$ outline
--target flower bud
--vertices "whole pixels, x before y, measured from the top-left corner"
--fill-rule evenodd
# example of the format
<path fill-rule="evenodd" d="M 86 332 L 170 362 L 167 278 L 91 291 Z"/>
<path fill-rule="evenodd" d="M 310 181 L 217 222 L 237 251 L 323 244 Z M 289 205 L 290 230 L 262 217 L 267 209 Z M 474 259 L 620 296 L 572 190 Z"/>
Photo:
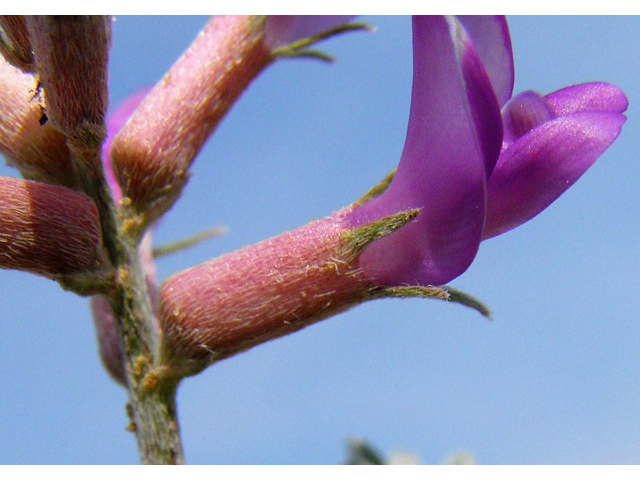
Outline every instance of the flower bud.
<path fill-rule="evenodd" d="M 219 122 L 250 82 L 270 61 L 269 52 L 261 43 L 264 20 L 249 16 L 217 16 L 208 23 L 189 48 L 159 83 L 149 93 L 114 140 L 111 151 L 114 169 L 125 196 L 130 198 L 136 210 L 145 214 L 151 220 L 157 218 L 173 204 L 188 179 L 188 170 L 196 155 Z"/>
<path fill-rule="evenodd" d="M 24 73 L 0 57 L 0 150 L 9 164 L 15 166 L 25 178 L 47 183 L 61 185 L 78 190 L 80 183 L 73 169 L 65 136 L 48 123 L 42 125 L 44 111 L 35 95 L 37 81 L 33 75 Z"/>
<path fill-rule="evenodd" d="M 212 362 L 225 358 L 264 342 L 296 331 L 365 301 L 385 297 L 424 297 L 450 299 L 446 290 L 434 287 L 381 286 L 357 266 L 357 257 L 367 245 L 402 228 L 418 216 L 419 210 L 405 211 L 361 227 L 350 229 L 345 220 L 352 206 L 330 216 L 289 232 L 209 261 L 170 277 L 161 285 L 159 315 L 164 335 L 164 349 L 168 375 L 181 376 L 191 374 Z"/>
<path fill-rule="evenodd" d="M 85 195 L 63 187 L 0 176 L 0 268 L 23 270 L 53 278 L 78 275 L 82 276 L 105 268 L 106 262 L 102 247 L 101 229 L 97 210 L 93 202 Z"/>
<path fill-rule="evenodd" d="M 142 214 L 141 223 L 148 224 L 158 218 L 173 205 L 188 180 L 190 167 L 195 157 L 224 116 L 254 78 L 276 58 L 307 54 L 300 41 L 313 36 L 305 46 L 321 41 L 326 30 L 335 29 L 353 17 L 345 16 L 215 16 L 205 27 L 189 48 L 144 100 L 123 129 L 116 137 L 111 148 L 114 169 L 125 196 L 129 198 L 136 213 Z M 290 50 L 286 47 L 291 41 L 294 45 Z"/>
<path fill-rule="evenodd" d="M 35 68 L 35 63 L 30 41 L 27 27 L 26 16 L 22 15 L 0 15 L 0 53 L 14 66 L 26 72 L 33 72 Z"/>
<path fill-rule="evenodd" d="M 160 316 L 167 343 L 175 357 L 209 362 L 227 357 L 265 341 L 291 333 L 365 300 L 372 285 L 355 266 L 352 256 L 348 254 L 343 239 L 343 211 L 331 216 L 257 244 L 209 261 L 172 276 L 162 284 L 160 295 Z"/>
<path fill-rule="evenodd" d="M 105 118 L 107 109 L 108 97 L 107 72 L 108 56 L 111 40 L 111 16 L 28 16 L 27 23 L 38 75 L 46 96 L 47 115 L 51 123 L 68 137 L 74 148 L 93 153 L 91 155 L 81 154 L 81 158 L 90 158 L 98 168 L 100 148 L 106 136 Z"/>

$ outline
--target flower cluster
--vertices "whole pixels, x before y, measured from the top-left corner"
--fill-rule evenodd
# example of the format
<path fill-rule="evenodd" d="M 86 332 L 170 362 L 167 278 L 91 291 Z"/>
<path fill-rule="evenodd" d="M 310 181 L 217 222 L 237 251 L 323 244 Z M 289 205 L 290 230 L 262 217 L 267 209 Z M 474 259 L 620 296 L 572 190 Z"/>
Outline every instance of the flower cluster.
<path fill-rule="evenodd" d="M 463 273 L 473 261 L 481 241 L 514 228 L 539 214 L 574 183 L 617 137 L 625 120 L 627 101 L 623 93 L 611 84 L 595 83 L 573 86 L 545 96 L 528 91 L 511 99 L 513 84 L 513 60 L 506 20 L 500 17 L 474 17 L 450 18 L 424 17 L 414 19 L 414 69 L 412 101 L 406 143 L 394 180 L 385 193 L 353 211 L 348 218 L 349 226 L 357 226 L 409 208 L 421 208 L 416 221 L 390 236 L 372 244 L 360 256 L 359 265 L 369 276 L 386 285 L 443 284 Z"/>
<path fill-rule="evenodd" d="M 503 16 L 413 17 L 413 83 L 406 141 L 397 169 L 356 202 L 325 218 L 178 273 L 158 284 L 151 246 L 152 227 L 179 198 L 198 152 L 240 95 L 263 70 L 278 59 L 302 56 L 326 60 L 330 57 L 312 47 L 325 38 L 367 26 L 350 23 L 352 17 L 284 16 L 222 16 L 212 19 L 158 85 L 131 98 L 107 120 L 107 78 L 112 19 L 107 16 L 0 16 L 0 151 L 24 179 L 0 177 L 0 268 L 18 269 L 54 278 L 65 288 L 91 297 L 101 355 L 108 372 L 130 391 L 130 415 L 144 461 L 182 461 L 174 398 L 178 381 L 214 362 L 309 325 L 365 301 L 387 297 L 428 297 L 459 301 L 487 313 L 478 301 L 444 284 L 464 273 L 472 263 L 482 241 L 504 233 L 535 217 L 570 187 L 617 138 L 624 124 L 627 99 L 619 89 L 605 82 L 576 85 L 545 95 L 530 91 L 513 96 L 514 63 L 508 26 Z"/>
<path fill-rule="evenodd" d="M 498 235 L 533 218 L 569 188 L 617 137 L 625 120 L 626 98 L 616 87 L 598 82 L 570 87 L 545 96 L 529 91 L 512 98 L 514 71 L 509 31 L 504 17 L 413 17 L 414 74 L 407 136 L 401 159 L 392 181 L 354 204 L 329 217 L 261 243 L 221 257 L 172 276 L 163 283 L 160 296 L 161 320 L 176 362 L 213 361 L 298 329 L 366 300 L 389 296 L 434 296 L 450 299 L 448 292 L 429 289 L 430 285 L 442 285 L 463 273 L 473 261 L 482 240 Z"/>
<path fill-rule="evenodd" d="M 303 327 L 366 300 L 388 296 L 430 296 L 451 299 L 451 291 L 434 288 L 462 274 L 472 262 L 482 241 L 508 231 L 537 215 L 569 188 L 617 137 L 625 120 L 626 98 L 615 86 L 602 83 L 579 84 L 544 96 L 530 91 L 512 97 L 514 71 L 510 37 L 504 16 L 426 17 L 413 17 L 413 87 L 406 142 L 397 170 L 380 186 L 350 206 L 322 220 L 176 274 L 157 287 L 148 234 L 141 248 L 149 298 L 158 323 L 161 356 L 168 365 L 193 369 Z M 103 202 L 94 196 L 97 208 L 79 190 L 92 195 L 86 184 L 96 177 L 95 147 L 109 130 L 104 152 L 104 178 L 117 204 L 126 199 L 125 226 L 140 237 L 170 207 L 183 189 L 193 159 L 224 114 L 256 75 L 277 58 L 311 53 L 306 48 L 349 21 L 349 17 L 220 17 L 210 24 L 156 88 L 134 95 L 104 125 L 106 62 L 111 26 L 102 16 L 70 22 L 46 18 L 6 18 L 3 25 L 9 42 L 2 44 L 7 61 L 0 69 L 5 87 L 0 143 L 8 159 L 28 178 L 60 186 L 2 178 L 0 185 L 2 220 L 0 241 L 0 266 L 32 271 L 70 282 L 68 276 L 108 270 L 117 250 L 101 237 L 105 227 Z M 106 295 L 92 299 L 104 361 L 116 378 L 125 383 L 115 324 Z M 65 75 L 58 73 L 70 56 L 89 41 L 101 46 Z M 38 94 L 31 72 L 36 72 L 46 88 L 46 112 L 51 122 L 43 122 L 44 106 L 29 99 L 29 87 Z M 65 36 L 62 47 L 52 51 L 47 41 Z M 204 82 L 200 79 L 224 74 L 224 82 Z M 25 204 L 38 213 L 24 218 Z"/>

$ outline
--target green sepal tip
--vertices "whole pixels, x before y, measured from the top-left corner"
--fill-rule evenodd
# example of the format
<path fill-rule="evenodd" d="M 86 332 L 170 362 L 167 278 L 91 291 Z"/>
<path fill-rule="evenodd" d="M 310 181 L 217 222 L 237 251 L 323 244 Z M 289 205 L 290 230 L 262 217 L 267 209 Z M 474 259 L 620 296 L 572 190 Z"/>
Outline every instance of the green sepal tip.
<path fill-rule="evenodd" d="M 158 258 L 172 254 L 186 249 L 215 237 L 223 235 L 227 232 L 227 226 L 216 226 L 204 230 L 193 235 L 177 241 L 156 247 L 152 248 L 152 255 L 154 258 Z"/>
<path fill-rule="evenodd" d="M 421 209 L 415 208 L 402 211 L 397 213 L 358 227 L 349 230 L 342 235 L 342 239 L 344 243 L 344 258 L 355 258 L 362 250 L 368 244 L 389 234 L 394 232 L 415 218 L 419 213 Z"/>
<path fill-rule="evenodd" d="M 391 172 L 384 177 L 381 181 L 369 190 L 356 201 L 352 206 L 356 207 L 360 206 L 370 201 L 385 192 L 391 183 L 395 175 L 397 168 L 394 168 Z"/>
<path fill-rule="evenodd" d="M 477 311 L 484 316 L 491 319 L 491 314 L 489 308 L 481 301 L 467 293 L 447 285 L 441 286 L 406 286 L 384 287 L 376 287 L 372 289 L 369 294 L 369 299 L 388 298 L 429 298 L 438 299 L 460 304 L 473 309 Z"/>
<path fill-rule="evenodd" d="M 307 48 L 326 39 L 346 33 L 354 31 L 374 31 L 375 28 L 366 23 L 358 22 L 353 22 L 342 25 L 333 28 L 317 34 L 313 36 L 301 39 L 286 45 L 274 49 L 271 55 L 275 58 L 294 58 L 298 57 L 319 59 L 326 62 L 330 62 L 334 61 L 334 57 L 319 50 Z"/>

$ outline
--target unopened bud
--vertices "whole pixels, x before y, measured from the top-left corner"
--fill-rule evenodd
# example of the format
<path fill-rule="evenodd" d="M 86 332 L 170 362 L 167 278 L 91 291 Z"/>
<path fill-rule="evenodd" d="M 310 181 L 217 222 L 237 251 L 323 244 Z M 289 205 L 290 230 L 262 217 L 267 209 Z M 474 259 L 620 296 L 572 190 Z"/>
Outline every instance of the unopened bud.
<path fill-rule="evenodd" d="M 35 63 L 28 32 L 26 20 L 26 16 L 22 15 L 0 15 L 0 51 L 7 61 L 16 67 L 26 72 L 33 72 L 35 68 Z"/>
<path fill-rule="evenodd" d="M 47 114 L 49 121 L 69 138 L 72 147 L 98 154 L 89 157 L 98 165 L 100 148 L 106 136 L 105 118 L 107 109 L 108 97 L 107 75 L 108 57 L 111 40 L 111 16 L 28 16 L 27 23 L 36 63 L 37 72 L 45 93 Z M 90 156 L 83 154 L 82 159 Z"/>
<path fill-rule="evenodd" d="M 165 76 L 149 93 L 114 140 L 111 150 L 114 170 L 125 195 L 137 211 L 145 214 L 148 222 L 157 218 L 169 208 L 178 197 L 189 176 L 188 169 L 210 134 L 251 81 L 271 60 L 267 48 L 261 43 L 264 19 L 250 16 L 217 16 L 208 23 L 190 47 Z"/>
<path fill-rule="evenodd" d="M 9 164 L 15 166 L 25 178 L 47 183 L 62 185 L 74 189 L 79 189 L 80 182 L 71 163 L 69 150 L 64 134 L 57 130 L 50 124 L 43 121 L 45 113 L 36 93 L 36 80 L 33 75 L 24 73 L 0 57 L 0 150 Z"/>
<path fill-rule="evenodd" d="M 77 275 L 84 276 L 103 269 L 106 263 L 103 251 L 100 224 L 97 210 L 93 202 L 83 194 L 63 187 L 6 177 L 0 177 L 0 268 L 23 270 L 54 278 Z"/>
<path fill-rule="evenodd" d="M 257 244 L 212 260 L 170 277 L 161 285 L 160 300 L 160 316 L 168 347 L 172 350 L 177 363 L 190 361 L 206 363 L 227 357 L 261 343 L 296 331 L 365 300 L 373 286 L 355 266 L 354 257 L 344 250 L 342 212 Z"/>

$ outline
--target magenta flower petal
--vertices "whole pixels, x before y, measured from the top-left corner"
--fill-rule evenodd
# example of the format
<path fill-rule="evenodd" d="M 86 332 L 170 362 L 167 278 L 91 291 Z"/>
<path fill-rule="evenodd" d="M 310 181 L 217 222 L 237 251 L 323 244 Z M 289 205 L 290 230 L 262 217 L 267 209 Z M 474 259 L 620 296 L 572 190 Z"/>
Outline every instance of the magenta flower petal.
<path fill-rule="evenodd" d="M 580 112 L 593 111 L 620 113 L 624 112 L 628 106 L 628 100 L 622 91 L 611 84 L 599 82 L 593 82 L 570 86 L 549 94 L 545 98 L 557 116 Z"/>
<path fill-rule="evenodd" d="M 514 64 L 511 39 L 507 22 L 505 16 L 462 15 L 457 17 L 468 32 L 474 43 L 475 48 L 487 72 L 496 93 L 500 106 L 504 105 L 511 97 L 514 84 Z"/>
<path fill-rule="evenodd" d="M 107 128 L 107 137 L 103 147 L 103 163 L 107 180 L 111 187 L 116 203 L 122 198 L 122 191 L 114 174 L 110 152 L 112 142 L 115 136 L 128 120 L 140 103 L 149 92 L 151 88 L 147 88 L 139 91 L 129 97 L 116 108 L 116 110 L 108 115 L 106 120 Z"/>
<path fill-rule="evenodd" d="M 551 106 L 538 92 L 527 91 L 518 95 L 509 101 L 504 107 L 502 111 L 504 134 L 504 141 L 507 145 L 517 140 L 532 129 L 557 116 Z"/>
<path fill-rule="evenodd" d="M 484 235 L 485 239 L 498 235 L 518 226 L 534 217 L 546 208 L 574 183 L 612 143 L 617 138 L 626 119 L 623 114 L 607 112 L 579 112 L 548 121 L 534 129 L 506 148 L 501 155 L 488 185 L 488 201 L 487 220 Z"/>
<path fill-rule="evenodd" d="M 273 15 L 268 18 L 265 30 L 265 44 L 271 51 L 279 47 L 326 31 L 336 27 L 350 22 L 355 16 L 341 15 L 332 16 L 330 15 Z"/>
<path fill-rule="evenodd" d="M 486 180 L 497 160 L 502 140 L 502 124 L 498 103 L 487 75 L 467 33 L 455 18 L 433 17 L 413 18 L 414 72 L 410 118 L 404 151 L 394 180 L 385 193 L 354 210 L 346 219 L 349 224 L 356 226 L 411 208 L 421 208 L 421 212 L 414 222 L 367 246 L 360 256 L 360 266 L 368 276 L 385 285 L 413 284 L 442 284 L 459 275 L 467 269 L 475 256 L 481 239 L 485 216 Z"/>

